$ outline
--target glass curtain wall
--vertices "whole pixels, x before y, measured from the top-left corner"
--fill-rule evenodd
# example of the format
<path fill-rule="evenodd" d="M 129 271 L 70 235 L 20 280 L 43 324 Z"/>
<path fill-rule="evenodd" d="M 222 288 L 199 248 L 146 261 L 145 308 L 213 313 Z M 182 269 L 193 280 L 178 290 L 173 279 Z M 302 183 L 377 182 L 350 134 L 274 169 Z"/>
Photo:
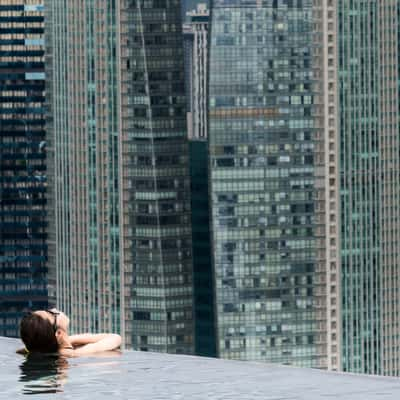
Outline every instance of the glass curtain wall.
<path fill-rule="evenodd" d="M 399 197 L 400 178 L 399 104 L 399 90 L 397 82 L 399 78 L 398 39 L 399 5 L 397 1 L 386 1 L 350 2 L 342 0 L 338 2 L 338 28 L 340 120 L 341 226 L 343 344 L 342 351 L 342 368 L 346 371 L 399 376 L 400 370 L 400 338 L 398 330 L 400 307 L 398 302 L 399 276 L 399 218 L 400 214 Z"/>
<path fill-rule="evenodd" d="M 27 310 L 47 308 L 46 233 L 46 155 L 44 103 L 45 78 L 44 65 L 44 15 L 43 4 L 39 1 L 5 0 L 0 3 L 0 336 L 19 337 L 19 320 Z"/>
<path fill-rule="evenodd" d="M 123 310 L 122 267 L 120 259 L 121 227 L 120 204 L 122 191 L 120 185 L 121 146 L 119 80 L 119 3 L 115 0 L 51 0 L 46 3 L 46 33 L 48 85 L 47 89 L 49 162 L 51 172 L 49 178 L 50 199 L 49 206 L 49 255 L 51 300 L 71 316 L 72 331 L 109 331 L 122 332 Z"/>
<path fill-rule="evenodd" d="M 265 0 L 258 1 L 216 0 L 212 3 L 209 84 L 209 147 L 211 190 L 213 256 L 216 290 L 217 354 L 224 358 L 276 362 L 311 367 L 320 365 L 316 342 L 317 326 L 315 298 L 319 283 L 316 277 L 315 162 L 315 98 L 313 54 L 313 1 Z"/>
<path fill-rule="evenodd" d="M 130 107 L 126 120 L 128 128 L 129 164 L 128 170 L 130 191 L 129 203 L 133 277 L 132 296 L 133 319 L 132 326 L 132 344 L 135 349 L 176 353 L 194 353 L 192 246 L 191 241 L 189 152 L 186 128 L 186 120 L 184 76 L 183 40 L 181 20 L 181 6 L 179 0 L 135 0 L 127 3 L 127 22 L 129 55 L 126 61 L 127 91 Z"/>

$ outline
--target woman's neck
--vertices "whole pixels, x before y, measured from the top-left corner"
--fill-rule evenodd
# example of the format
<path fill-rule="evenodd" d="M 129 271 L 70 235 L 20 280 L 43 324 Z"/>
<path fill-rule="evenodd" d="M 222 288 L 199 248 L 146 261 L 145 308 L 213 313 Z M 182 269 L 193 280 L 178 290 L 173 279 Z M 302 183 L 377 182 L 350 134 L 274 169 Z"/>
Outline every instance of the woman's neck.
<path fill-rule="evenodd" d="M 69 337 L 67 333 L 64 333 L 62 336 L 60 341 L 59 342 L 59 349 L 62 350 L 69 350 L 74 348 Z"/>

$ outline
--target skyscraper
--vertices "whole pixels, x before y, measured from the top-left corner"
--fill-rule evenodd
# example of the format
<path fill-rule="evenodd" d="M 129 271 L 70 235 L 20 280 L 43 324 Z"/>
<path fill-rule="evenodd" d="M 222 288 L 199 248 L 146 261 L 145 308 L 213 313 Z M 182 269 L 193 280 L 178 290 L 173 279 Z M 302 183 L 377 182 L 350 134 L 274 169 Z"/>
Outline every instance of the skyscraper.
<path fill-rule="evenodd" d="M 346 371 L 399 376 L 400 372 L 399 294 L 400 280 L 399 262 L 400 208 L 399 198 L 400 188 L 399 87 L 399 3 L 395 1 L 381 1 L 355 2 L 339 1 L 337 5 L 338 13 L 338 32 L 340 119 L 340 183 L 341 217 L 341 248 L 343 329 L 342 368 Z"/>
<path fill-rule="evenodd" d="M 335 211 L 338 205 L 327 201 L 336 180 L 326 174 L 328 154 L 327 125 L 335 123 L 335 88 L 324 84 L 333 73 L 327 68 L 331 61 L 325 51 L 325 43 L 329 38 L 328 29 L 334 29 L 334 17 L 327 2 L 272 0 L 254 1 L 218 0 L 212 4 L 209 85 L 209 144 L 213 250 L 216 298 L 217 345 L 218 356 L 228 358 L 269 361 L 321 368 L 338 369 L 337 328 L 337 275 L 330 273 L 336 270 L 334 242 L 325 232 L 334 232 L 329 224 L 330 206 Z M 332 245 L 332 253 L 328 251 L 327 243 Z"/>
<path fill-rule="evenodd" d="M 208 42 L 209 10 L 205 3 L 199 3 L 195 9 L 186 13 L 186 21 L 183 27 L 185 66 L 185 75 L 187 111 L 187 124 L 190 147 L 191 215 L 192 229 L 194 309 L 195 329 L 195 354 L 215 358 L 216 354 L 215 320 L 214 303 L 215 295 L 212 268 L 211 245 L 209 211 L 209 191 L 207 125 L 207 92 Z"/>
<path fill-rule="evenodd" d="M 23 313 L 31 309 L 42 309 L 47 307 L 46 248 L 46 220 L 45 216 L 46 196 L 46 158 L 44 96 L 45 84 L 44 61 L 44 29 L 43 6 L 40 1 L 7 0 L 0 3 L 0 336 L 19 336 L 19 321 Z"/>
<path fill-rule="evenodd" d="M 49 141 L 50 163 L 55 169 L 50 181 L 52 205 L 49 257 L 51 268 L 52 297 L 72 318 L 74 330 L 109 330 L 121 332 L 128 347 L 144 350 L 193 353 L 192 275 L 188 151 L 186 127 L 182 37 L 179 1 L 71 0 L 52 0 L 47 3 L 48 16 L 49 84 L 49 104 L 50 114 Z"/>
<path fill-rule="evenodd" d="M 180 0 L 155 0 L 148 2 L 137 0 L 126 8 L 127 13 L 126 36 L 122 39 L 129 53 L 122 81 L 128 83 L 126 93 L 126 111 L 125 118 L 129 148 L 126 155 L 131 162 L 126 170 L 129 175 L 130 189 L 130 224 L 132 231 L 133 299 L 133 348 L 178 353 L 194 353 L 194 346 L 192 254 L 190 207 L 189 154 L 186 125 L 182 25 Z"/>
<path fill-rule="evenodd" d="M 124 318 L 124 271 L 121 256 L 123 225 L 121 179 L 121 128 L 119 80 L 120 75 L 118 41 L 119 24 L 115 1 L 109 1 L 60 0 L 46 2 L 46 32 L 48 84 L 47 99 L 49 112 L 48 120 L 49 168 L 49 278 L 51 299 L 70 316 L 72 329 L 83 331 L 112 331 L 123 332 Z"/>

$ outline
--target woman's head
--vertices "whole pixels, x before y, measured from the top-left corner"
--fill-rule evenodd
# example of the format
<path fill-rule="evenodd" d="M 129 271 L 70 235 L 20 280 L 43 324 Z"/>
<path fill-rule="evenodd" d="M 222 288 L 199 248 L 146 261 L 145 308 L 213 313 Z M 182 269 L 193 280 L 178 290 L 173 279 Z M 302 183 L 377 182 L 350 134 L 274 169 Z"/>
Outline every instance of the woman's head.
<path fill-rule="evenodd" d="M 21 338 L 25 345 L 28 351 L 32 352 L 51 353 L 56 353 L 68 336 L 67 332 L 69 321 L 68 317 L 63 313 L 54 309 L 46 311 L 37 311 L 30 313 L 23 318 L 20 325 L 20 332 Z"/>

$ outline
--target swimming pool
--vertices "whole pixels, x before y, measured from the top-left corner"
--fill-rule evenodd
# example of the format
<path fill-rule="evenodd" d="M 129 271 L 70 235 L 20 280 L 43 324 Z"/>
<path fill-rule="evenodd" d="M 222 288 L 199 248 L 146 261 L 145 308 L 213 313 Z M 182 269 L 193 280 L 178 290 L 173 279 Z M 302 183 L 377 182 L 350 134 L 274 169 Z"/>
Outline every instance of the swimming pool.
<path fill-rule="evenodd" d="M 210 359 L 206 358 L 127 351 L 121 354 L 115 353 L 75 359 L 63 359 L 48 357 L 28 358 L 15 354 L 15 350 L 21 346 L 21 342 L 13 339 L 0 338 L 0 399 L 26 398 L 26 395 L 35 395 L 39 399 L 53 398 L 62 399 L 88 399 L 103 400 L 107 399 L 162 400 L 303 400 L 331 399 L 346 400 L 375 400 L 400 399 L 400 379 L 346 374 L 330 373 L 322 371 L 263 364 Z"/>

